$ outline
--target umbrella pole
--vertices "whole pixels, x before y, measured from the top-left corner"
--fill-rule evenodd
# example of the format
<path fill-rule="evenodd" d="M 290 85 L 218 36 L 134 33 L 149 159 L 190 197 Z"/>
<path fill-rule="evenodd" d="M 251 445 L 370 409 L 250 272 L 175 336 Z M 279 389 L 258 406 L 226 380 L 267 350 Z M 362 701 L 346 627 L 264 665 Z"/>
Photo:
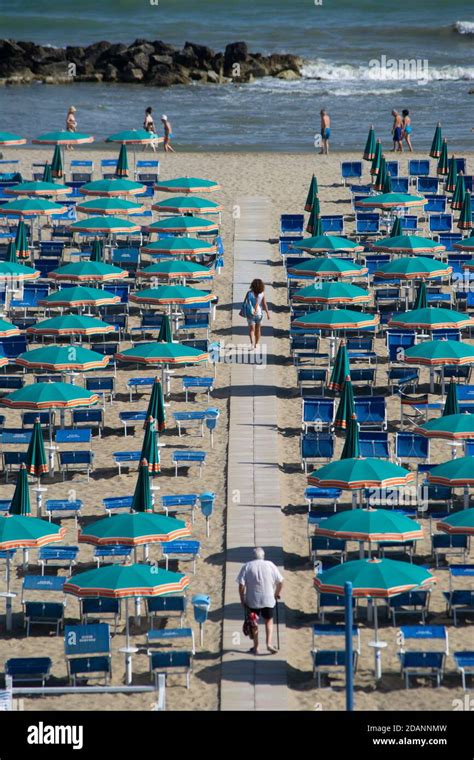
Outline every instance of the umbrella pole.
<path fill-rule="evenodd" d="M 464 509 L 468 509 L 469 507 L 469 488 L 466 486 L 464 489 L 463 502 L 464 500 Z"/>
<path fill-rule="evenodd" d="M 346 581 L 345 586 L 345 646 L 346 694 L 346 711 L 353 711 L 353 652 L 352 629 L 353 625 L 352 612 L 352 583 Z"/>
<path fill-rule="evenodd" d="M 6 607 L 6 630 L 11 631 L 13 626 L 12 623 L 12 598 L 10 594 L 10 580 L 11 576 L 10 559 L 10 554 L 7 549 L 6 575 L 7 584 Z"/>

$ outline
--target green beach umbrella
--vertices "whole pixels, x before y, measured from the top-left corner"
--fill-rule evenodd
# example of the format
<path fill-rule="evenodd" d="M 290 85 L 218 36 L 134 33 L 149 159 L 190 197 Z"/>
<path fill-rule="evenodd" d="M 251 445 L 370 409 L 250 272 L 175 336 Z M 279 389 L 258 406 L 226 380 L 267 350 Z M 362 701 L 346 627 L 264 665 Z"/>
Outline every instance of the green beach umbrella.
<path fill-rule="evenodd" d="M 474 508 L 470 508 L 455 513 L 445 518 L 436 524 L 437 529 L 452 535 L 474 535 Z M 470 466 L 472 467 L 474 463 L 471 458 Z M 454 460 L 453 463 L 457 461 L 458 462 L 462 460 Z M 441 467 L 445 465 L 440 465 Z"/>
<path fill-rule="evenodd" d="M 119 215 L 138 214 L 146 210 L 143 205 L 125 199 L 114 197 L 109 198 L 94 198 L 90 200 L 81 202 L 76 208 L 77 212 L 88 214 L 109 215 Z"/>
<path fill-rule="evenodd" d="M 129 220 L 113 216 L 98 216 L 83 220 L 80 220 L 70 225 L 70 229 L 74 232 L 77 231 L 95 233 L 93 234 L 102 233 L 111 234 L 130 233 L 140 231 L 140 226 Z"/>
<path fill-rule="evenodd" d="M 474 228 L 469 237 L 464 238 L 462 241 L 455 243 L 453 247 L 458 250 L 470 251 L 474 251 Z"/>
<path fill-rule="evenodd" d="M 126 179 L 121 179 L 116 178 L 112 179 L 107 179 L 97 180 L 86 183 L 80 188 L 80 192 L 85 195 L 109 197 L 133 195 L 145 192 L 146 188 L 143 184 Z"/>
<path fill-rule="evenodd" d="M 91 255 L 89 261 L 92 262 L 99 262 L 103 263 L 104 257 L 103 247 L 103 243 L 101 239 L 95 239 L 92 244 L 92 248 Z"/>
<path fill-rule="evenodd" d="M 51 164 L 51 172 L 53 177 L 58 179 L 62 178 L 64 174 L 61 150 L 58 144 L 55 147 Z"/>
<path fill-rule="evenodd" d="M 218 226 L 215 222 L 210 220 L 192 216 L 175 216 L 165 218 L 153 223 L 147 227 L 148 231 L 153 232 L 172 232 L 176 234 L 180 233 L 185 234 L 192 232 L 198 232 L 202 234 L 212 234 L 217 233 Z"/>
<path fill-rule="evenodd" d="M 430 420 L 422 425 L 415 428 L 415 432 L 430 438 L 440 438 L 450 440 L 466 440 L 474 438 L 474 414 L 457 413 Z"/>
<path fill-rule="evenodd" d="M 441 151 L 438 162 L 437 167 L 437 174 L 440 176 L 446 176 L 449 170 L 448 151 L 447 141 L 445 137 L 443 140 Z"/>
<path fill-rule="evenodd" d="M 24 220 L 20 219 L 17 226 L 15 238 L 15 246 L 17 253 L 17 255 L 24 258 L 29 256 L 29 250 L 26 231 L 26 226 Z"/>
<path fill-rule="evenodd" d="M 18 474 L 15 489 L 10 506 L 9 513 L 13 515 L 30 516 L 31 514 L 31 508 L 28 483 L 28 475 L 25 463 L 22 463 Z"/>
<path fill-rule="evenodd" d="M 161 468 L 155 421 L 153 418 L 149 417 L 146 424 L 144 438 L 143 438 L 140 461 L 146 460 L 148 468 L 150 474 L 154 474 L 160 471 Z"/>
<path fill-rule="evenodd" d="M 409 541 L 423 538 L 423 530 L 419 524 L 408 517 L 386 509 L 356 509 L 335 514 L 321 521 L 315 528 L 314 533 L 326 537 L 365 542 L 390 541 Z"/>
<path fill-rule="evenodd" d="M 35 280 L 40 277 L 40 272 L 26 265 L 13 263 L 6 261 L 0 261 L 0 280 L 11 280 L 19 282 L 20 281 Z"/>
<path fill-rule="evenodd" d="M 124 130 L 113 134 L 106 138 L 106 142 L 110 142 L 134 145 L 145 145 L 151 142 L 159 141 L 163 141 L 163 138 L 161 138 L 156 134 L 143 129 L 133 129 L 131 130 Z"/>
<path fill-rule="evenodd" d="M 32 140 L 32 144 L 49 145 L 74 145 L 91 143 L 95 140 L 92 136 L 76 132 L 62 131 L 55 132 L 51 132 L 43 134 Z"/>
<path fill-rule="evenodd" d="M 370 171 L 371 176 L 376 176 L 379 174 L 381 161 L 382 157 L 382 147 L 380 139 L 377 139 L 375 146 L 375 152 L 373 157 L 371 166 Z"/>
<path fill-rule="evenodd" d="M 148 243 L 140 249 L 144 253 L 157 254 L 161 254 L 169 256 L 186 255 L 196 255 L 211 254 L 217 252 L 217 246 L 214 244 L 201 239 L 186 237 L 168 237 L 151 243 Z"/>
<path fill-rule="evenodd" d="M 13 264 L 17 264 L 18 262 L 17 254 L 15 244 L 13 240 L 8 243 L 6 256 L 5 261 Z"/>
<path fill-rule="evenodd" d="M 158 182 L 155 186 L 156 191 L 186 194 L 215 192 L 220 189 L 220 185 L 214 181 L 206 179 L 193 177 L 182 177 Z"/>
<path fill-rule="evenodd" d="M 120 296 L 101 289 L 91 287 L 79 286 L 71 286 L 62 288 L 39 300 L 38 305 L 47 307 L 76 308 L 80 308 L 86 306 L 91 306 L 96 307 L 115 304 L 120 302 Z"/>
<path fill-rule="evenodd" d="M 309 237 L 295 243 L 291 247 L 295 249 L 307 251 L 313 253 L 332 252 L 341 251 L 355 253 L 364 251 L 364 246 L 344 237 L 333 235 L 323 235 Z"/>
<path fill-rule="evenodd" d="M 425 309 L 428 305 L 427 298 L 426 285 L 424 281 L 421 281 L 419 285 L 415 301 L 413 307 L 414 310 Z"/>
<path fill-rule="evenodd" d="M 71 371 L 84 372 L 99 369 L 104 369 L 110 361 L 110 357 L 91 350 L 78 345 L 51 345 L 27 351 L 21 354 L 15 359 L 15 363 L 25 368 L 34 370 L 37 369 L 60 372 Z"/>
<path fill-rule="evenodd" d="M 349 422 L 355 415 L 355 409 L 353 388 L 349 374 L 345 379 L 340 399 L 333 424 L 335 428 L 342 429 L 346 429 Z"/>
<path fill-rule="evenodd" d="M 421 343 L 405 350 L 404 355 L 404 362 L 412 364 L 418 364 L 428 366 L 433 366 L 454 365 L 459 366 L 474 363 L 474 346 L 458 341 L 449 340 L 445 341 L 433 340 Z"/>
<path fill-rule="evenodd" d="M 46 183 L 52 183 L 53 181 L 52 171 L 51 166 L 50 164 L 45 164 L 43 175 L 42 177 L 42 181 Z"/>
<path fill-rule="evenodd" d="M 401 218 L 397 216 L 394 220 L 389 236 L 390 238 L 399 237 L 402 235 L 402 231 Z"/>
<path fill-rule="evenodd" d="M 191 536 L 191 531 L 189 525 L 183 521 L 162 515 L 141 513 L 128 513 L 100 519 L 89 525 L 80 532 L 78 538 L 79 543 L 91 544 L 95 546 L 104 546 L 117 544 L 135 547 L 152 543 L 172 541 Z"/>
<path fill-rule="evenodd" d="M 158 431 L 164 430 L 166 426 L 166 417 L 163 394 L 161 382 L 158 377 L 156 377 L 152 389 L 146 415 L 147 420 L 151 418 L 155 421 Z"/>
<path fill-rule="evenodd" d="M 362 288 L 348 283 L 340 282 L 320 282 L 314 284 L 296 291 L 292 297 L 292 301 L 296 302 L 309 303 L 336 304 L 350 304 L 365 303 L 370 301 L 372 297 L 370 293 Z"/>
<path fill-rule="evenodd" d="M 423 206 L 428 202 L 424 196 L 411 194 L 391 192 L 389 193 L 382 193 L 379 195 L 375 195 L 364 198 L 355 202 L 356 208 L 380 208 L 384 209 L 399 208 L 409 208 Z"/>
<path fill-rule="evenodd" d="M 128 177 L 129 175 L 128 157 L 126 144 L 122 144 L 120 150 L 118 159 L 115 171 L 115 175 L 117 178 Z"/>
<path fill-rule="evenodd" d="M 317 197 L 318 193 L 318 183 L 315 174 L 313 174 L 310 184 L 304 208 L 305 211 L 310 212 L 313 207 L 315 197 Z"/>
<path fill-rule="evenodd" d="M 359 429 L 355 414 L 348 419 L 347 423 L 345 439 L 344 445 L 341 454 L 341 460 L 346 459 L 356 459 L 360 458 L 360 452 Z"/>
<path fill-rule="evenodd" d="M 420 566 L 411 563 L 387 559 L 363 559 L 354 560 L 337 565 L 317 575 L 314 580 L 314 584 L 320 592 L 344 594 L 345 583 L 349 580 L 352 584 L 354 597 L 390 598 L 399 594 L 430 584 L 435 580 L 431 572 Z"/>
<path fill-rule="evenodd" d="M 379 192 L 383 192 L 384 185 L 387 174 L 386 160 L 384 156 L 382 155 L 380 160 L 378 173 L 377 173 L 374 185 L 374 189 Z"/>
<path fill-rule="evenodd" d="M 414 480 L 414 473 L 388 461 L 374 458 L 348 458 L 330 462 L 308 475 L 308 483 L 322 488 L 340 488 L 344 490 L 357 490 L 369 488 L 388 488 L 407 485 Z"/>
<path fill-rule="evenodd" d="M 429 155 L 433 158 L 439 158 L 441 154 L 443 142 L 441 125 L 439 121 L 436 127 L 431 146 Z"/>
<path fill-rule="evenodd" d="M 10 188 L 6 188 L 5 192 L 8 194 L 19 195 L 36 196 L 40 198 L 42 196 L 51 196 L 64 194 L 68 194 L 71 190 L 66 186 L 54 183 L 52 180 L 46 180 L 43 178 L 42 180 L 38 180 L 27 182 L 22 182 Z"/>
<path fill-rule="evenodd" d="M 115 354 L 115 358 L 122 362 L 152 365 L 160 364 L 164 365 L 187 364 L 200 363 L 208 360 L 209 356 L 207 352 L 203 352 L 186 345 L 178 343 L 161 343 L 155 342 L 153 343 L 140 344 Z"/>
<path fill-rule="evenodd" d="M 33 517 L 26 517 L 18 515 L 9 515 L 0 517 L 0 550 L 5 551 L 10 549 L 25 548 L 37 548 L 54 542 L 58 542 L 62 540 L 66 533 L 66 528 L 62 527 L 50 522 Z"/>
<path fill-rule="evenodd" d="M 383 194 L 390 194 L 392 191 L 392 182 L 391 177 L 386 167 L 385 170 L 384 181 L 381 189 Z"/>
<path fill-rule="evenodd" d="M 54 280 L 60 281 L 83 282 L 103 282 L 126 278 L 129 275 L 127 271 L 119 267 L 101 262 L 97 262 L 88 260 L 88 261 L 68 263 L 50 272 L 49 277 Z"/>
<path fill-rule="evenodd" d="M 27 142 L 26 138 L 23 138 L 18 135 L 12 133 L 6 132 L 0 132 L 0 145 L 8 147 L 9 146 L 23 145 Z"/>
<path fill-rule="evenodd" d="M 174 304 L 182 304 L 203 303 L 211 301 L 214 297 L 213 294 L 206 291 L 202 291 L 191 287 L 176 285 L 163 285 L 158 287 L 140 290 L 130 295 L 130 301 L 134 303 L 163 305 Z"/>
<path fill-rule="evenodd" d="M 366 142 L 363 155 L 363 159 L 367 161 L 371 161 L 374 159 L 376 147 L 376 141 L 374 127 L 375 126 L 371 125 Z"/>
<path fill-rule="evenodd" d="M 26 469 L 29 474 L 34 476 L 40 480 L 40 477 L 48 472 L 48 461 L 46 456 L 42 426 L 38 417 L 34 423 L 32 434 L 28 448 L 26 458 Z"/>
<path fill-rule="evenodd" d="M 319 201 L 316 197 L 311 210 L 306 228 L 307 232 L 314 237 L 321 236 L 323 233 L 321 220 L 319 214 L 320 210 L 319 205 Z"/>
<path fill-rule="evenodd" d="M 454 155 L 449 160 L 447 177 L 445 185 L 445 192 L 454 192 L 456 187 L 457 177 L 457 162 Z"/>
<path fill-rule="evenodd" d="M 15 336 L 20 335 L 20 331 L 18 327 L 5 320 L 0 319 L 0 338 L 6 338 Z"/>
<path fill-rule="evenodd" d="M 405 280 L 416 279 L 433 279 L 450 275 L 452 272 L 452 267 L 444 263 L 434 259 L 418 256 L 394 259 L 381 266 L 379 269 L 374 272 L 374 278 L 395 279 Z"/>
<path fill-rule="evenodd" d="M 300 263 L 288 268 L 288 272 L 292 274 L 317 278 L 318 277 L 327 277 L 331 278 L 340 277 L 357 277 L 367 274 L 367 268 L 354 263 L 346 259 L 320 257 L 316 259 Z"/>
<path fill-rule="evenodd" d="M 377 242 L 371 244 L 371 249 L 375 251 L 406 253 L 436 253 L 445 251 L 445 246 L 439 244 L 432 239 L 410 234 L 403 234 L 384 238 Z"/>
<path fill-rule="evenodd" d="M 343 389 L 347 377 L 350 377 L 350 368 L 346 345 L 345 341 L 341 340 L 338 349 L 328 385 L 328 389 L 339 392 Z"/>
<path fill-rule="evenodd" d="M 213 273 L 209 268 L 200 264 L 189 261 L 171 260 L 159 262 L 138 270 L 136 274 L 139 278 L 172 280 L 179 279 L 212 279 Z"/>
<path fill-rule="evenodd" d="M 10 408 L 21 409 L 41 410 L 74 408 L 82 406 L 91 406 L 99 401 L 98 395 L 78 386 L 61 382 L 52 383 L 35 383 L 27 385 L 15 391 L 0 399 L 0 403 Z"/>
<path fill-rule="evenodd" d="M 444 416 L 455 415 L 459 414 L 460 410 L 458 398 L 457 385 L 454 380 L 453 377 L 448 387 L 448 391 L 446 395 L 445 403 L 442 415 Z"/>
<path fill-rule="evenodd" d="M 300 317 L 293 321 L 292 327 L 311 330 L 311 329 L 336 330 L 356 330 L 374 326 L 379 324 L 380 318 L 379 314 L 372 314 L 365 312 L 358 312 L 353 310 L 336 308 L 312 312 Z"/>
<path fill-rule="evenodd" d="M 430 330 L 456 328 L 462 328 L 474 325 L 474 319 L 463 313 L 457 312 L 453 310 L 440 307 L 427 307 L 422 309 L 414 309 L 410 311 L 398 313 L 393 315 L 388 324 L 389 327 L 398 327 L 404 329 L 423 329 Z"/>
<path fill-rule="evenodd" d="M 171 343 L 172 341 L 172 332 L 169 317 L 167 314 L 163 314 L 162 320 L 157 340 L 158 342 L 162 342 Z"/>
<path fill-rule="evenodd" d="M 150 482 L 150 475 L 147 459 L 141 459 L 139 466 L 137 479 L 132 502 L 131 511 L 138 513 L 153 512 L 153 505 Z"/>
<path fill-rule="evenodd" d="M 464 200 L 466 193 L 464 176 L 461 171 L 457 176 L 456 183 L 453 195 L 451 201 L 451 208 L 454 210 L 461 210 L 463 207 Z"/>
<path fill-rule="evenodd" d="M 471 230 L 473 227 L 472 215 L 471 194 L 470 192 L 466 192 L 464 198 L 463 204 L 460 216 L 457 225 L 458 228 L 462 230 Z"/>
<path fill-rule="evenodd" d="M 40 198 L 20 198 L 8 202 L 0 207 L 0 212 L 9 215 L 33 217 L 38 216 L 49 216 L 55 214 L 61 214 L 66 212 L 67 208 L 51 201 Z"/>
<path fill-rule="evenodd" d="M 41 321 L 27 328 L 27 333 L 33 335 L 56 335 L 60 336 L 75 335 L 81 335 L 85 336 L 110 333 L 115 332 L 115 327 L 98 319 L 82 315 L 76 315 L 66 314 Z"/>
<path fill-rule="evenodd" d="M 453 459 L 447 462 L 432 467 L 427 474 L 428 481 L 433 484 L 445 486 L 452 488 L 474 486 L 474 458 L 470 456 L 464 456 L 464 457 Z M 464 514 L 460 512 L 456 514 Z"/>
<path fill-rule="evenodd" d="M 178 196 L 159 201 L 152 205 L 152 209 L 161 212 L 182 214 L 191 213 L 202 213 L 206 214 L 214 213 L 218 213 L 223 210 L 223 206 L 217 202 L 195 196 L 186 195 L 184 196 Z"/>

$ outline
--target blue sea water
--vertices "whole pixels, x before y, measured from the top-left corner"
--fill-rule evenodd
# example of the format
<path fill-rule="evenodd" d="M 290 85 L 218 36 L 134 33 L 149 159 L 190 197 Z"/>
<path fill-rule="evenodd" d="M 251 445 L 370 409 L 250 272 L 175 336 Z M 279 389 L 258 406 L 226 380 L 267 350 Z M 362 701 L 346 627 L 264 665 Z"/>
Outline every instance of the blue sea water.
<path fill-rule="evenodd" d="M 303 79 L 289 82 L 268 78 L 244 85 L 206 86 L 195 84 L 164 89 L 132 85 L 91 84 L 11 86 L 0 91 L 0 129 L 22 132 L 28 137 L 63 125 L 66 106 L 76 105 L 79 129 L 101 138 L 123 127 L 141 126 L 144 108 L 149 105 L 171 117 L 177 147 L 184 149 L 251 150 L 312 150 L 322 106 L 331 113 L 333 149 L 360 149 L 371 122 L 386 145 L 390 142 L 391 108 L 411 110 L 414 147 L 426 150 L 437 121 L 441 121 L 451 150 L 473 149 L 474 91 L 474 10 L 466 0 L 403 0 L 390 4 L 374 0 L 238 0 L 85 0 L 2 0 L 0 11 L 1 36 L 56 45 L 86 44 L 103 39 L 130 42 L 136 38 L 159 39 L 181 46 L 187 39 L 222 51 L 228 42 L 245 39 L 252 51 L 297 53 L 306 59 Z M 406 72 L 398 61 L 414 61 Z M 390 75 L 396 61 L 396 79 Z"/>

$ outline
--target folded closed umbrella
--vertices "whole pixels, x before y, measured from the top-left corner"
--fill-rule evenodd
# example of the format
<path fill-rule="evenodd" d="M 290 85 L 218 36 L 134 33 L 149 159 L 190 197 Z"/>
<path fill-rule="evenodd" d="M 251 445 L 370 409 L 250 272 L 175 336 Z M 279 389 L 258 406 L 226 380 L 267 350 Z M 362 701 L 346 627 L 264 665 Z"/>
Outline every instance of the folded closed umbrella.
<path fill-rule="evenodd" d="M 42 179 L 43 182 L 51 183 L 53 180 L 52 170 L 50 164 L 45 164 Z"/>
<path fill-rule="evenodd" d="M 160 471 L 161 467 L 160 462 L 160 457 L 158 445 L 158 439 L 155 420 L 151 417 L 149 417 L 146 423 L 140 458 L 142 461 L 146 460 L 148 464 L 148 469 L 150 474 L 154 474 Z"/>
<path fill-rule="evenodd" d="M 7 249 L 5 260 L 5 261 L 11 263 L 16 264 L 18 263 L 18 259 L 15 245 L 14 241 L 10 241 L 8 244 Z"/>
<path fill-rule="evenodd" d="M 446 395 L 445 404 L 443 410 L 443 416 L 458 414 L 460 413 L 459 401 L 458 398 L 457 385 L 453 377 L 448 387 L 448 391 Z"/>
<path fill-rule="evenodd" d="M 103 245 L 103 241 L 98 238 L 93 241 L 91 255 L 89 261 L 92 262 L 99 262 L 103 263 L 104 259 Z"/>
<path fill-rule="evenodd" d="M 150 474 L 148 466 L 148 461 L 145 459 L 141 459 L 139 466 L 137 479 L 133 496 L 131 510 L 138 513 L 153 512 L 153 503 L 150 482 Z"/>
<path fill-rule="evenodd" d="M 320 217 L 320 212 L 319 201 L 317 197 L 313 201 L 313 206 L 310 213 L 306 228 L 306 232 L 315 237 L 319 236 L 323 234 L 322 225 Z"/>
<path fill-rule="evenodd" d="M 427 298 L 426 285 L 424 281 L 421 281 L 418 287 L 416 298 L 413 307 L 414 310 L 424 309 L 427 308 L 428 304 Z"/>
<path fill-rule="evenodd" d="M 442 134 L 441 123 L 438 122 L 434 134 L 431 146 L 429 155 L 433 158 L 438 158 L 441 154 L 443 139 Z"/>
<path fill-rule="evenodd" d="M 350 368 L 346 345 L 345 341 L 341 340 L 338 349 L 328 385 L 328 389 L 340 392 L 343 388 L 347 377 L 350 377 Z"/>
<path fill-rule="evenodd" d="M 170 321 L 168 314 L 163 314 L 162 320 L 157 340 L 159 342 L 171 343 L 173 339 Z"/>
<path fill-rule="evenodd" d="M 158 431 L 164 430 L 166 425 L 166 417 L 163 394 L 160 378 L 156 377 L 152 389 L 146 415 L 147 420 L 151 418 L 154 420 Z"/>
<path fill-rule="evenodd" d="M 314 200 L 318 193 L 318 183 L 315 174 L 313 174 L 311 180 L 309 187 L 307 196 L 304 208 L 305 211 L 310 212 L 313 207 Z"/>
<path fill-rule="evenodd" d="M 18 473 L 15 489 L 10 506 L 9 513 L 12 515 L 31 516 L 31 508 L 28 483 L 28 476 L 25 463 L 23 462 Z"/>
<path fill-rule="evenodd" d="M 471 197 L 471 193 L 466 191 L 464 198 L 460 216 L 457 225 L 458 229 L 465 230 L 469 230 L 473 229 L 473 219 Z"/>
<path fill-rule="evenodd" d="M 454 210 L 460 210 L 463 208 L 464 200 L 466 194 L 466 190 L 464 176 L 462 172 L 459 172 L 456 179 L 456 183 L 455 187 L 451 201 L 451 208 Z"/>
<path fill-rule="evenodd" d="M 360 449 L 359 428 L 355 413 L 347 420 L 346 433 L 344 444 L 341 455 L 341 460 L 348 459 L 353 459 L 351 460 L 359 459 L 361 455 Z"/>
<path fill-rule="evenodd" d="M 126 144 L 122 144 L 120 150 L 115 171 L 115 176 L 119 178 L 128 177 L 129 173 L 128 159 L 127 150 Z"/>
<path fill-rule="evenodd" d="M 437 172 L 438 176 L 442 177 L 447 175 L 449 170 L 448 151 L 447 141 L 444 137 L 442 144 L 442 146 L 437 166 Z"/>
<path fill-rule="evenodd" d="M 402 235 L 402 231 L 401 218 L 398 216 L 394 219 L 392 227 L 389 233 L 389 237 L 391 238 L 398 237 Z"/>
<path fill-rule="evenodd" d="M 449 159 L 448 166 L 448 172 L 445 185 L 445 192 L 453 193 L 455 191 L 457 180 L 457 162 L 454 155 Z"/>
<path fill-rule="evenodd" d="M 370 170 L 370 174 L 375 177 L 379 174 L 381 161 L 382 157 L 382 145 L 380 139 L 376 139 L 375 150 Z"/>
<path fill-rule="evenodd" d="M 386 158 L 382 155 L 380 159 L 379 170 L 376 176 L 374 184 L 374 189 L 378 192 L 384 193 L 384 187 L 387 175 Z"/>
<path fill-rule="evenodd" d="M 25 222 L 21 219 L 20 219 L 17 226 L 15 237 L 15 246 L 18 257 L 24 258 L 29 256 L 29 250 Z"/>
<path fill-rule="evenodd" d="M 63 177 L 64 174 L 61 150 L 58 144 L 55 146 L 51 166 L 51 171 L 52 177 L 59 179 Z"/>
<path fill-rule="evenodd" d="M 353 388 L 349 374 L 345 379 L 339 403 L 333 423 L 334 428 L 345 429 L 355 415 L 355 408 Z"/>
<path fill-rule="evenodd" d="M 374 159 L 376 147 L 376 141 L 374 127 L 375 126 L 371 125 L 367 138 L 365 146 L 363 155 L 363 159 L 367 161 L 371 161 Z"/>
<path fill-rule="evenodd" d="M 42 426 L 38 417 L 34 423 L 33 429 L 28 448 L 26 458 L 26 469 L 29 474 L 34 476 L 39 479 L 48 472 L 48 461 L 46 456 Z"/>

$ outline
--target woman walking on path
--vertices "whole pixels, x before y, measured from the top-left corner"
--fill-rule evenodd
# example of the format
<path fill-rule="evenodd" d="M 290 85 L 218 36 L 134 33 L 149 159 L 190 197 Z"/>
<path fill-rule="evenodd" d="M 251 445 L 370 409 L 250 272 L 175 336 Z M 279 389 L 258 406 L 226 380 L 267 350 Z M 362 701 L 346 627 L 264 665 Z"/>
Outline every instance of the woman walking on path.
<path fill-rule="evenodd" d="M 261 335 L 261 324 L 264 310 L 269 320 L 270 315 L 265 295 L 265 285 L 261 279 L 254 279 L 251 284 L 249 290 L 246 295 L 241 311 L 241 315 L 247 318 L 248 323 L 250 340 L 252 348 L 257 348 Z"/>

